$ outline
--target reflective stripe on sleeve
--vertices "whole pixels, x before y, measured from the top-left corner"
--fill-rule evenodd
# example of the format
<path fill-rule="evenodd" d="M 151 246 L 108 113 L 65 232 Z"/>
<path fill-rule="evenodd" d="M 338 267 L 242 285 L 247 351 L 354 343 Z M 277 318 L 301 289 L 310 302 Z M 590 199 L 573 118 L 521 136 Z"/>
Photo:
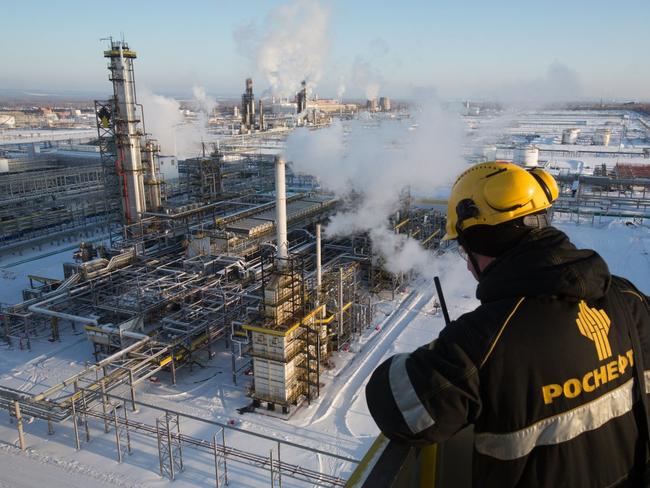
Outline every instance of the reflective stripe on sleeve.
<path fill-rule="evenodd" d="M 479 453 L 502 460 L 512 460 L 528 455 L 536 446 L 553 445 L 568 441 L 586 432 L 597 429 L 609 421 L 631 411 L 634 403 L 633 392 L 634 379 L 630 379 L 625 383 L 601 397 L 586 404 L 571 410 L 543 420 L 521 430 L 505 434 L 481 433 L 475 435 L 475 448 Z M 650 379 L 650 371 L 645 371 L 646 386 L 648 392 L 648 379 Z"/>
<path fill-rule="evenodd" d="M 410 354 L 398 354 L 392 358 L 389 370 L 389 382 L 394 399 L 407 425 L 414 435 L 432 426 L 435 422 L 421 402 L 410 380 L 406 367 L 406 361 Z"/>

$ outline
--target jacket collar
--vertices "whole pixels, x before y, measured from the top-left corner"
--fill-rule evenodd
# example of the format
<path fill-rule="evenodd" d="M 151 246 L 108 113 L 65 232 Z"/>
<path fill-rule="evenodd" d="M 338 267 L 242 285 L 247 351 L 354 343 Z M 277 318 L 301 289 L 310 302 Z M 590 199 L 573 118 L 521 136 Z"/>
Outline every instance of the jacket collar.
<path fill-rule="evenodd" d="M 552 227 L 548 227 L 541 229 L 534 229 L 514 248 L 496 259 L 484 269 L 480 277 L 476 293 L 478 299 L 482 302 L 488 302 L 506 298 L 526 296 L 553 295 L 567 297 L 573 299 L 598 299 L 605 295 L 609 287 L 611 276 L 606 263 L 594 250 L 578 250 L 563 232 Z"/>

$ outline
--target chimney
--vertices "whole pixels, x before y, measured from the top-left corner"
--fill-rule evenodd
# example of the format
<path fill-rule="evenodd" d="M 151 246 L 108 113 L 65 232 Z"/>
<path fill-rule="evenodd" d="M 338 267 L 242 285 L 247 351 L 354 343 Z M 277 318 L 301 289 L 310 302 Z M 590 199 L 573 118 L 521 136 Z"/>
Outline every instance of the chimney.
<path fill-rule="evenodd" d="M 317 222 L 316 227 L 316 273 L 317 295 L 317 299 L 319 299 L 320 291 L 322 284 L 322 268 L 321 245 L 321 224 Z"/>
<path fill-rule="evenodd" d="M 259 103 L 259 128 L 260 132 L 265 130 L 264 109 L 263 102 L 260 98 Z"/>
<path fill-rule="evenodd" d="M 287 226 L 286 203 L 285 160 L 281 157 L 276 155 L 275 165 L 276 171 L 275 183 L 276 201 L 276 233 L 277 255 L 280 267 L 285 267 L 288 256 Z"/>

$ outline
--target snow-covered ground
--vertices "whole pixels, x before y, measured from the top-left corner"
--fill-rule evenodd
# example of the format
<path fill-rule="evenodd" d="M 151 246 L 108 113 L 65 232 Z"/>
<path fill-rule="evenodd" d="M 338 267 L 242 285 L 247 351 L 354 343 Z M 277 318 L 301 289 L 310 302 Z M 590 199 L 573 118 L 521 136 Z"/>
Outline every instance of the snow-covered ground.
<path fill-rule="evenodd" d="M 374 325 L 366 330 L 357 345 L 333 358 L 337 367 L 321 375 L 325 385 L 318 399 L 301 409 L 288 421 L 257 413 L 240 415 L 235 411 L 248 403 L 245 388 L 246 376 L 239 377 L 237 386 L 231 382 L 230 353 L 221 344 L 214 358 L 201 357 L 191 373 L 187 367 L 180 371 L 175 387 L 162 373 L 159 382 L 149 382 L 138 389 L 137 400 L 162 408 L 166 407 L 201 418 L 227 424 L 231 422 L 239 429 L 357 459 L 363 457 L 378 433 L 365 404 L 365 385 L 374 368 L 391 354 L 412 350 L 434 339 L 443 326 L 442 316 L 435 314 L 433 305 L 434 287 L 429 280 L 419 279 L 393 302 L 381 302 Z M 26 425 L 28 452 L 22 453 L 15 449 L 18 434 L 6 413 L 0 413 L 0 486 L 34 487 L 46 481 L 51 486 L 171 486 L 169 481 L 159 476 L 158 453 L 155 439 L 138 434 L 132 434 L 133 453 L 117 464 L 114 433 L 103 434 L 103 424 L 90 419 L 91 442 L 82 442 L 82 451 L 75 451 L 72 425 L 69 421 L 56 426 L 56 434 L 48 436 L 46 423 L 38 421 Z M 37 391 L 82 368 L 85 362 L 92 359 L 89 346 L 83 337 L 65 329 L 61 344 L 51 344 L 44 338 L 36 340 L 31 351 L 0 349 L 0 384 L 31 392 Z M 630 278 L 644 293 L 650 293 L 649 256 L 650 230 L 647 226 L 615 221 L 595 227 L 556 221 L 557 226 L 567 232 L 577 246 L 594 248 L 606 259 L 612 272 Z M 475 307 L 474 283 L 460 258 L 452 255 L 438 269 L 452 318 Z M 185 468 L 173 482 L 175 487 L 214 486 L 214 465 L 210 454 L 185 448 Z M 282 461 L 344 477 L 349 476 L 355 465 L 297 448 L 282 447 Z M 269 486 L 269 472 L 231 461 L 228 466 L 231 486 L 252 487 Z M 228 429 L 226 436 L 228 445 L 266 456 L 276 447 L 273 442 Z M 183 432 L 193 436 L 208 439 L 217 431 L 217 427 L 196 421 L 184 421 Z M 152 408 L 142 407 L 129 417 L 151 424 L 160 413 Z M 283 486 L 307 486 L 300 482 L 283 477 Z M 15 474 L 18 469 L 29 474 L 22 476 Z"/>
<path fill-rule="evenodd" d="M 79 242 L 83 239 L 98 244 L 109 239 L 104 229 L 93 231 L 81 232 L 65 238 L 57 238 L 48 243 L 35 244 L 13 252 L 0 255 L 0 304 L 7 304 L 12 305 L 22 301 L 22 290 L 29 287 L 29 274 L 50 278 L 63 279 L 63 271 L 62 262 L 73 262 L 73 252 L 79 249 Z"/>
<path fill-rule="evenodd" d="M 595 249 L 607 262 L 611 273 L 627 278 L 646 294 L 650 296 L 650 225 L 634 223 L 634 219 L 618 220 L 600 223 L 595 228 L 588 224 L 577 225 L 570 222 L 555 221 L 554 225 L 569 235 L 572 241 L 577 247 Z"/>

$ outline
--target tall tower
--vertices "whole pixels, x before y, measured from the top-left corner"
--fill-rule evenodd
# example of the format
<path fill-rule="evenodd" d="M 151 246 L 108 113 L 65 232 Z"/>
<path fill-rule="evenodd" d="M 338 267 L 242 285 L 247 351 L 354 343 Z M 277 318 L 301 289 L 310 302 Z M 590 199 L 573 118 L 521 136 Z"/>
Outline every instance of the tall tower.
<path fill-rule="evenodd" d="M 251 78 L 246 78 L 246 88 L 244 94 L 242 94 L 241 114 L 242 120 L 242 132 L 252 129 L 255 121 L 255 107 L 253 89 L 253 82 Z"/>
<path fill-rule="evenodd" d="M 144 180 L 146 201 L 146 209 L 150 211 L 159 211 L 162 206 L 162 202 L 161 187 L 163 183 L 159 177 L 159 168 L 157 155 L 159 151 L 159 147 L 152 139 L 146 139 L 144 145 L 142 153 L 145 163 L 145 176 Z"/>
<path fill-rule="evenodd" d="M 301 84 L 301 89 L 298 93 L 296 98 L 297 104 L 297 113 L 299 114 L 305 111 L 307 106 L 307 95 L 306 82 L 304 79 Z"/>
<path fill-rule="evenodd" d="M 266 129 L 264 115 L 264 107 L 263 102 L 260 98 L 259 103 L 259 129 L 260 131 L 264 131 Z"/>
<path fill-rule="evenodd" d="M 119 182 L 121 186 L 123 220 L 128 224 L 138 222 L 146 209 L 143 170 L 141 158 L 140 138 L 143 134 L 138 128 L 139 121 L 136 114 L 136 97 L 133 66 L 133 61 L 136 57 L 136 53 L 129 48 L 125 41 L 114 41 L 110 39 L 111 46 L 110 50 L 104 51 L 104 57 L 109 59 L 110 79 L 113 83 L 115 112 L 113 118 L 117 156 L 116 167 Z"/>

